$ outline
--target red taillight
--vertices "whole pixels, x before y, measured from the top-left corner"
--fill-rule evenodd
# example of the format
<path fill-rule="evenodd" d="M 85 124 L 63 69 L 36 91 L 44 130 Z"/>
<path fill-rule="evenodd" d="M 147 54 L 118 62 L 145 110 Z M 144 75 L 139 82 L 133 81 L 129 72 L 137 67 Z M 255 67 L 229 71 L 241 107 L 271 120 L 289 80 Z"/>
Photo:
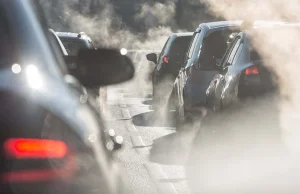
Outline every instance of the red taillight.
<path fill-rule="evenodd" d="M 8 158 L 9 157 L 18 159 L 33 158 L 62 158 L 66 155 L 67 151 L 67 147 L 65 143 L 61 141 L 50 140 L 40 139 L 8 139 L 4 144 L 4 152 Z"/>
<path fill-rule="evenodd" d="M 259 74 L 259 70 L 258 70 L 257 66 L 253 66 L 248 68 L 245 70 L 245 75 L 258 75 Z"/>
<path fill-rule="evenodd" d="M 3 150 L 6 158 L 17 160 L 21 161 L 25 159 L 32 159 L 36 160 L 39 159 L 46 160 L 44 159 L 52 160 L 56 162 L 61 165 L 54 166 L 54 165 L 35 168 L 28 168 L 24 167 L 24 169 L 15 171 L 14 170 L 0 174 L 0 179 L 2 183 L 15 182 L 39 182 L 44 181 L 62 179 L 60 180 L 70 181 L 75 173 L 76 171 L 76 155 L 73 151 L 68 149 L 67 144 L 61 141 L 44 139 L 32 139 L 16 138 L 12 138 L 5 141 L 3 146 Z"/>
<path fill-rule="evenodd" d="M 165 56 L 164 58 L 163 56 L 163 60 L 166 64 L 167 63 L 169 62 L 169 58 Z"/>

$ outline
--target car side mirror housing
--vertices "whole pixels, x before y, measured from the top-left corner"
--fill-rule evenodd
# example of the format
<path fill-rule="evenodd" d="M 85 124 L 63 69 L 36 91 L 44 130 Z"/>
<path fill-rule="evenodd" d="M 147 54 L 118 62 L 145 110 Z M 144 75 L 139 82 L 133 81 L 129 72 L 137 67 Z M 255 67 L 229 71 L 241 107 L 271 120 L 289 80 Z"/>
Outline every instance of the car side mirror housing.
<path fill-rule="evenodd" d="M 157 55 L 155 53 L 151 53 L 146 55 L 147 60 L 155 63 L 156 65 L 157 61 Z"/>
<path fill-rule="evenodd" d="M 90 49 L 81 49 L 78 54 L 75 58 L 69 57 L 65 58 L 67 64 L 69 68 L 70 73 L 76 77 L 85 87 L 90 88 L 95 88 L 119 83 L 130 80 L 134 75 L 134 67 L 132 62 L 130 58 L 125 55 L 121 55 L 120 50 L 108 49 L 96 49 L 98 50 Z M 73 69 L 71 64 L 75 65 Z"/>

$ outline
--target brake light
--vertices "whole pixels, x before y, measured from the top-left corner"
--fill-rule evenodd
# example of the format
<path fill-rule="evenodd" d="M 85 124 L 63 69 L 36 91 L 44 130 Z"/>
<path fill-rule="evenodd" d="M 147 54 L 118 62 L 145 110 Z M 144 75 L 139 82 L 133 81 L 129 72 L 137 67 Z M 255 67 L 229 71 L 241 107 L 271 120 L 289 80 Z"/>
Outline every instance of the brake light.
<path fill-rule="evenodd" d="M 4 152 L 8 158 L 9 157 L 18 159 L 33 158 L 63 158 L 67 153 L 67 147 L 65 143 L 61 141 L 52 140 L 40 139 L 8 139 L 4 144 Z"/>
<path fill-rule="evenodd" d="M 248 68 L 245 70 L 245 75 L 255 75 L 259 74 L 259 70 L 258 70 L 257 66 L 253 66 Z"/>
<path fill-rule="evenodd" d="M 169 58 L 165 56 L 164 58 L 163 56 L 163 60 L 165 63 L 169 63 Z"/>
<path fill-rule="evenodd" d="M 5 172 L 0 175 L 0 180 L 2 183 L 17 182 L 37 182 L 60 179 L 66 181 L 71 181 L 77 169 L 76 154 L 71 150 L 67 146 L 65 142 L 56 140 L 42 139 L 32 139 L 16 138 L 12 138 L 5 141 L 3 145 L 3 150 L 6 157 L 12 159 L 18 160 L 29 159 L 47 159 L 55 161 L 57 165 L 45 166 L 40 166 L 37 168 L 22 168 L 21 170 Z"/>

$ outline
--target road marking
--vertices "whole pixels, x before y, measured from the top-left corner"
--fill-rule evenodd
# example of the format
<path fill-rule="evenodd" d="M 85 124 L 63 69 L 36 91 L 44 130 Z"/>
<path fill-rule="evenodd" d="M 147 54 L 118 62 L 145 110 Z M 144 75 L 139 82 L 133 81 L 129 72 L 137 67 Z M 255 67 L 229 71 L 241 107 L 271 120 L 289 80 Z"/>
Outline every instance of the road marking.
<path fill-rule="evenodd" d="M 167 175 L 165 174 L 160 165 L 153 163 L 146 163 L 144 165 L 150 176 L 155 182 L 158 188 L 159 192 L 159 193 L 164 194 L 176 194 L 178 193 L 176 189 L 175 188 L 173 183 L 170 183 L 162 182 L 162 180 L 167 180 L 169 179 Z"/>
<path fill-rule="evenodd" d="M 137 130 L 135 126 L 132 122 L 132 120 L 126 120 L 125 122 L 125 126 L 128 131 L 131 132 L 137 132 Z"/>
<path fill-rule="evenodd" d="M 126 108 L 122 108 L 121 110 L 123 117 L 123 119 L 131 119 L 131 117 L 128 109 Z"/>
<path fill-rule="evenodd" d="M 144 143 L 141 136 L 131 136 L 131 140 L 133 145 L 134 146 L 137 153 L 143 155 L 148 155 L 150 154 L 150 150 L 149 149 Z"/>
<path fill-rule="evenodd" d="M 178 194 L 178 193 L 173 183 L 163 182 L 161 181 L 170 179 L 168 177 L 159 164 L 151 163 L 146 163 L 144 165 L 148 173 L 152 180 L 156 183 L 159 193 L 164 194 Z M 126 118 L 125 125 L 126 129 L 130 132 L 138 132 L 138 131 L 135 126 L 132 122 L 132 118 L 129 111 L 127 107 L 128 107 L 125 103 L 123 94 L 120 97 L 119 105 L 123 116 L 125 120 Z M 131 136 L 131 141 L 134 148 L 137 153 L 141 155 L 149 155 L 150 153 L 150 149 L 145 144 L 141 136 Z"/>

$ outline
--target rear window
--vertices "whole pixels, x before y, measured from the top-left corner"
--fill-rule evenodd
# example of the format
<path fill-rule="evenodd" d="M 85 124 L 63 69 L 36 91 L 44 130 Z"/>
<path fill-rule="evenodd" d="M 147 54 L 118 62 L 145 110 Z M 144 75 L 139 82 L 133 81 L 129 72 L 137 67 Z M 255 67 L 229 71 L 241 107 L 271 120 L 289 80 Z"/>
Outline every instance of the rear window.
<path fill-rule="evenodd" d="M 171 47 L 171 52 L 170 50 L 171 57 L 175 57 L 179 55 L 182 56 L 184 56 L 186 54 L 191 38 L 191 37 L 186 36 L 188 37 L 179 37 L 176 39 L 175 40 Z"/>
<path fill-rule="evenodd" d="M 261 60 L 261 57 L 259 53 L 255 50 L 251 50 L 250 53 L 250 60 L 253 61 L 257 61 Z"/>
<path fill-rule="evenodd" d="M 68 54 L 72 56 L 76 56 L 78 53 L 80 49 L 84 48 L 88 48 L 90 47 L 86 44 L 84 43 L 86 42 L 80 39 L 70 38 L 60 38 L 64 46 L 67 50 Z"/>

